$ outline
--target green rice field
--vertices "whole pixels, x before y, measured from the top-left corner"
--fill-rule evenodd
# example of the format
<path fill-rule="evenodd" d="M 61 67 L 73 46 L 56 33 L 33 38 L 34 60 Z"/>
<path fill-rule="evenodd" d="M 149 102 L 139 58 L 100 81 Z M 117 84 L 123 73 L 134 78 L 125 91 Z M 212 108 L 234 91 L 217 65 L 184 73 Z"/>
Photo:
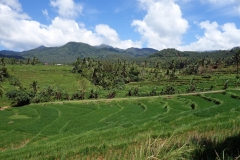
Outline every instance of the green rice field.
<path fill-rule="evenodd" d="M 239 159 L 240 153 L 240 90 L 227 90 L 217 93 L 211 93 L 190 95 L 160 96 L 137 98 L 139 97 L 92 100 L 52 102 L 48 103 L 34 104 L 22 107 L 1 108 L 0 115 L 0 159 L 81 159 L 85 160 L 94 159 L 184 159 Z"/>

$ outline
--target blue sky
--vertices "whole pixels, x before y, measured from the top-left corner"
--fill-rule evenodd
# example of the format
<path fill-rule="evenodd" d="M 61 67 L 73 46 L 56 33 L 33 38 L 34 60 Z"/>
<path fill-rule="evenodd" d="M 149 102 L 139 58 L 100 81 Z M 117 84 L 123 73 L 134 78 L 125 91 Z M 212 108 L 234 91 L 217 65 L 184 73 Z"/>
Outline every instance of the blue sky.
<path fill-rule="evenodd" d="M 32 1 L 28 0 L 0 0 L 0 50 L 5 49 L 19 51 L 28 50 L 42 45 L 49 46 L 60 46 L 65 44 L 70 41 L 87 43 L 94 46 L 102 44 L 106 44 L 123 49 L 133 47 L 141 48 L 146 47 L 154 48 L 159 50 L 167 48 L 175 48 L 181 50 L 197 50 L 201 51 L 205 50 L 230 49 L 236 46 L 240 46 L 240 0 L 113 0 L 36 0 Z"/>

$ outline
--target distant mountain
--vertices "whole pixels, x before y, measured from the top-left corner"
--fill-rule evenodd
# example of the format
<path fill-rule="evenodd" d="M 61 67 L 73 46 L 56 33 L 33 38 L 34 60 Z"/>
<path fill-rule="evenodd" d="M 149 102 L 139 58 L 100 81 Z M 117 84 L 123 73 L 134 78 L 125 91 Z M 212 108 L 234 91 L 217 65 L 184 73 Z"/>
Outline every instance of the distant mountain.
<path fill-rule="evenodd" d="M 34 49 L 28 50 L 29 51 L 17 52 L 4 50 L 0 52 L 0 57 L 4 57 L 21 59 L 26 58 L 24 59 L 36 57 L 42 62 L 48 62 L 71 63 L 75 61 L 78 57 L 83 58 L 89 57 L 99 59 L 107 59 L 111 61 L 115 61 L 118 59 L 128 60 L 130 61 L 138 59 L 143 59 L 147 58 L 154 59 L 158 58 L 158 59 L 166 61 L 173 59 L 195 58 L 202 58 L 206 57 L 206 58 L 210 57 L 216 59 L 221 58 L 225 58 L 233 55 L 236 50 L 240 48 L 240 47 L 234 47 L 233 49 L 227 50 L 206 51 L 202 52 L 190 51 L 179 51 L 172 48 L 168 49 L 164 49 L 160 51 L 150 48 L 141 48 L 143 49 L 135 48 L 129 48 L 125 50 L 123 49 L 115 48 L 111 46 L 103 44 L 99 46 L 93 46 L 83 43 L 74 42 L 70 42 L 62 46 L 56 47 L 52 47 L 40 46 Z"/>
<path fill-rule="evenodd" d="M 100 44 L 102 45 L 96 46 L 95 47 L 100 49 L 103 48 L 112 48 L 114 47 L 104 44 Z"/>
<path fill-rule="evenodd" d="M 12 55 L 12 56 L 16 55 L 20 55 L 20 53 L 18 52 L 6 50 L 2 50 L 1 52 L 0 50 L 0 54 L 5 55 Z"/>
<path fill-rule="evenodd" d="M 39 50 L 47 48 L 43 45 L 38 47 L 35 49 L 39 49 Z"/>
<path fill-rule="evenodd" d="M 238 50 L 240 50 L 240 46 L 236 47 L 235 47 L 230 50 L 232 52 Z"/>
<path fill-rule="evenodd" d="M 0 50 L 0 57 L 12 58 L 19 59 L 24 59 L 20 53 L 21 52 L 10 51 L 6 50 L 2 50 L 1 52 Z"/>
<path fill-rule="evenodd" d="M 201 58 L 211 58 L 215 59 L 226 58 L 230 56 L 233 56 L 234 52 L 233 49 L 229 50 L 224 50 L 206 51 L 202 52 L 194 51 L 180 51 L 172 48 L 170 49 L 165 49 L 150 55 L 149 58 L 158 58 L 164 60 L 181 59 L 188 58 L 192 58 L 196 59 Z"/>
<path fill-rule="evenodd" d="M 125 59 L 128 60 L 136 57 L 137 56 L 147 57 L 149 55 L 157 51 L 158 50 L 150 49 L 135 49 L 131 51 L 131 49 L 124 50 L 116 48 L 106 45 L 95 46 L 95 47 L 84 43 L 74 42 L 70 42 L 60 47 L 49 47 L 41 46 L 37 48 L 27 51 L 22 52 L 24 58 L 30 58 L 35 57 L 39 59 L 40 61 L 45 62 L 61 62 L 70 63 L 75 61 L 78 57 L 83 58 L 90 57 L 100 59 L 105 59 L 105 58 L 113 60 L 121 59 Z M 138 50 L 138 54 L 136 50 Z"/>
<path fill-rule="evenodd" d="M 136 57 L 142 56 L 146 56 L 146 57 L 154 53 L 158 52 L 159 51 L 151 48 L 145 48 L 141 49 L 137 48 L 130 48 L 125 50 L 127 53 Z"/>

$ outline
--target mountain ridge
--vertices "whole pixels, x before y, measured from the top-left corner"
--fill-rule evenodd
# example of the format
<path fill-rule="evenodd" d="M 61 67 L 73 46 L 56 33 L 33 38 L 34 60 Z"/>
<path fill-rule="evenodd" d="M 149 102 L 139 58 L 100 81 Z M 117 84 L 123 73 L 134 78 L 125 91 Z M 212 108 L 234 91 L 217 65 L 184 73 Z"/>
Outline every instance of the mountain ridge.
<path fill-rule="evenodd" d="M 153 49 L 151 50 L 139 49 L 139 51 L 143 50 L 145 52 L 141 53 L 141 52 L 137 53 L 132 51 L 116 48 L 103 44 L 99 46 L 92 46 L 88 44 L 79 42 L 70 42 L 58 47 L 50 47 L 40 46 L 36 48 L 29 50 L 21 52 L 15 52 L 17 53 L 23 57 L 27 59 L 28 58 L 37 57 L 40 61 L 45 62 L 59 62 L 70 63 L 75 61 L 78 57 L 83 58 L 89 57 L 101 59 L 105 58 L 114 59 L 128 59 L 135 58 L 135 56 L 139 56 L 146 57 L 151 54 L 158 51 Z M 1 55 L 1 50 L 0 53 Z"/>
<path fill-rule="evenodd" d="M 115 48 L 111 46 L 104 44 L 97 46 L 92 46 L 88 44 L 79 42 L 70 42 L 58 47 L 47 47 L 43 45 L 33 49 L 21 52 L 17 52 L 13 51 L 5 50 L 0 51 L 0 57 L 15 58 L 20 59 L 24 59 L 36 57 L 42 62 L 53 62 L 70 63 L 74 62 L 78 58 L 85 58 L 89 57 L 93 58 L 115 60 L 119 59 L 128 60 L 132 60 L 135 58 L 158 58 L 162 60 L 166 60 L 188 58 L 202 58 L 206 57 L 223 58 L 227 57 L 233 54 L 236 50 L 240 49 L 240 47 L 235 47 L 231 49 L 227 50 L 202 51 L 180 51 L 173 48 L 164 49 L 159 51 L 155 49 L 151 48 L 136 48 L 132 47 L 127 49 L 123 49 Z"/>

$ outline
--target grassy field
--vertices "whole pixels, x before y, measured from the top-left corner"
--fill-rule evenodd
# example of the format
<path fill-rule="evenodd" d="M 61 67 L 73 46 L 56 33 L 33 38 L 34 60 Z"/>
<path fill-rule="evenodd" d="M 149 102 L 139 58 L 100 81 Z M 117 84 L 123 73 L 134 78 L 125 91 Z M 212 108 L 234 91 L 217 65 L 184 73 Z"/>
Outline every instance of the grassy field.
<path fill-rule="evenodd" d="M 236 86 L 236 75 L 224 70 L 217 70 L 211 74 L 211 78 L 204 78 L 200 75 L 188 76 L 177 75 L 177 79 L 171 80 L 163 74 L 159 80 L 154 79 L 153 74 L 145 75 L 149 78 L 144 81 L 125 84 L 122 88 L 116 90 L 116 97 L 112 99 L 107 99 L 107 95 L 110 91 L 99 86 L 95 86 L 89 81 L 78 74 L 71 73 L 72 66 L 36 65 L 7 65 L 9 74 L 18 78 L 23 88 L 29 89 L 33 81 L 37 81 L 39 91 L 45 90 L 47 87 L 60 88 L 71 94 L 83 89 L 86 93 L 86 97 L 84 100 L 62 101 L 34 104 L 21 107 L 10 107 L 12 102 L 6 98 L 5 94 L 0 100 L 0 159 L 81 159 L 85 160 L 94 159 L 163 159 L 167 160 L 172 159 L 191 159 L 195 160 L 228 159 L 240 159 L 240 91 Z M 166 89 L 167 85 L 175 87 L 175 95 L 169 95 L 161 96 L 161 91 Z M 5 93 L 18 87 L 10 85 L 10 80 L 5 79 L 2 84 Z M 99 94 L 99 98 L 95 100 L 88 99 L 91 90 L 96 90 Z M 133 90 L 139 88 L 139 95 L 130 97 L 127 94 L 129 90 Z M 188 93 L 187 90 L 192 82 L 196 87 L 195 93 Z M 223 90 L 224 82 L 228 81 L 228 90 Z M 158 93 L 154 96 L 148 96 L 154 89 Z"/>
<path fill-rule="evenodd" d="M 191 159 L 233 159 L 239 156 L 240 150 L 240 91 L 236 90 L 228 90 L 225 92 L 212 94 L 197 95 L 162 97 L 134 98 L 110 100 L 88 100 L 73 102 L 66 102 L 34 104 L 22 107 L 14 108 L 8 108 L 0 111 L 0 159 L 110 159 Z"/>
<path fill-rule="evenodd" d="M 23 88 L 30 89 L 30 85 L 35 81 L 37 81 L 39 91 L 42 91 L 48 87 L 58 88 L 65 91 L 71 95 L 72 94 L 80 90 L 84 90 L 86 94 L 86 98 L 88 98 L 91 90 L 96 90 L 99 94 L 99 98 L 106 98 L 110 90 L 104 89 L 100 86 L 96 86 L 86 79 L 79 74 L 73 74 L 71 71 L 73 66 L 69 65 L 64 65 L 60 66 L 52 65 L 7 65 L 7 68 L 10 75 L 18 78 Z M 214 90 L 219 90 L 223 89 L 224 81 L 229 80 L 228 88 L 237 88 L 235 83 L 236 79 L 236 75 L 223 70 L 219 71 L 214 71 L 217 73 L 213 73 L 211 78 L 203 78 L 198 75 L 185 76 L 179 75 L 177 79 L 171 80 L 167 77 L 163 77 L 156 81 L 157 80 L 152 81 L 154 78 L 150 75 L 146 77 L 150 77 L 144 81 L 125 84 L 121 89 L 117 89 L 116 94 L 116 98 L 127 97 L 128 90 L 132 90 L 135 88 L 139 88 L 139 96 L 144 96 L 149 95 L 150 92 L 155 89 L 158 94 L 163 90 L 169 85 L 175 87 L 175 93 L 186 93 L 187 87 L 188 89 L 192 81 L 196 86 L 196 92 Z M 10 85 L 9 80 L 5 80 L 2 85 L 5 92 L 11 90 L 17 87 Z M 8 100 L 4 94 L 0 102 L 0 107 L 10 106 L 12 101 Z"/>

